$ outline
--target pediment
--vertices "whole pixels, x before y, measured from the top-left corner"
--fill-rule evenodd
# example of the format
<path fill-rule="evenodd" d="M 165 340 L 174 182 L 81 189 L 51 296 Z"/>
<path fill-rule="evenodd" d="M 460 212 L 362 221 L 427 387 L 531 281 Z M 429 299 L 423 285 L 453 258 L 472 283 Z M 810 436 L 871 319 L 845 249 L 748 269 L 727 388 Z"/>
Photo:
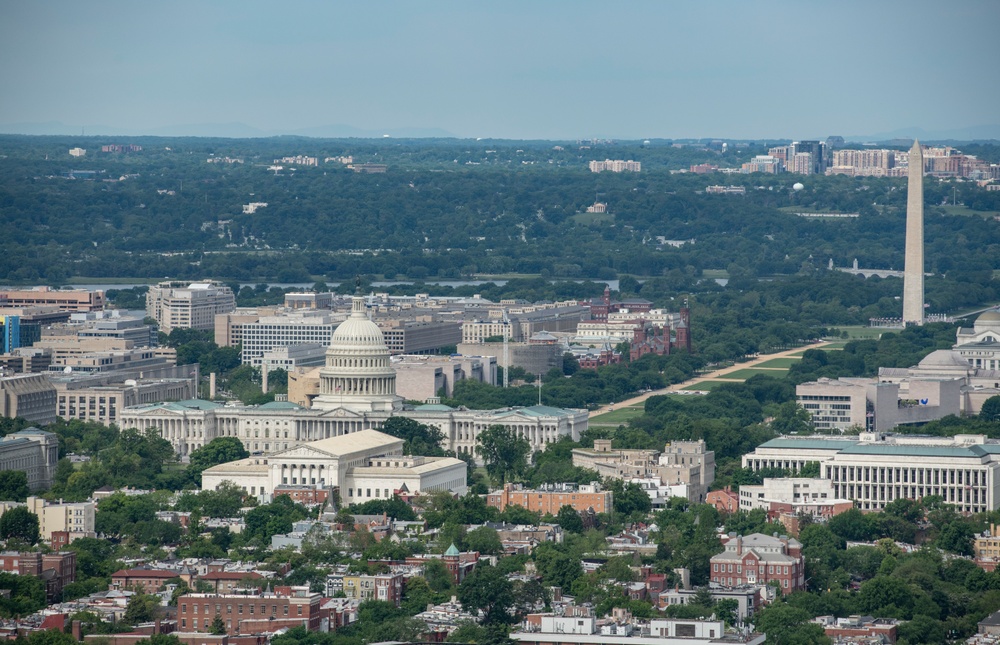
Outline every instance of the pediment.
<path fill-rule="evenodd" d="M 332 418 L 337 419 L 363 419 L 365 418 L 364 414 L 345 407 L 337 407 L 321 411 L 317 416 L 326 419 Z"/>
<path fill-rule="evenodd" d="M 337 456 L 321 450 L 305 445 L 300 445 L 271 454 L 268 458 L 271 462 L 277 461 L 283 459 L 336 459 Z"/>

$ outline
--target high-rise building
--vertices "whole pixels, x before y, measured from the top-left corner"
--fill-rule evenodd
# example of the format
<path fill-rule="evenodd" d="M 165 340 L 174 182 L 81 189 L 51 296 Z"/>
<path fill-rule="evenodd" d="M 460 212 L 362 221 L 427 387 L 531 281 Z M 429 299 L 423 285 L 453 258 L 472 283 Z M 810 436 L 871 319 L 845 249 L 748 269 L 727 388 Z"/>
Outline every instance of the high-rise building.
<path fill-rule="evenodd" d="M 824 174 L 828 163 L 825 147 L 825 143 L 818 141 L 799 141 L 792 144 L 793 153 L 786 163 L 790 172 L 798 172 L 802 174 Z M 804 157 L 800 157 L 795 161 L 797 169 L 793 170 L 792 165 L 794 158 L 804 154 L 809 155 L 807 162 Z"/>
<path fill-rule="evenodd" d="M 20 316 L 0 316 L 0 349 L 4 355 L 20 347 L 20 341 L 21 337 L 20 328 Z"/>
<path fill-rule="evenodd" d="M 924 270 L 923 197 L 923 156 L 919 142 L 915 140 L 909 154 L 908 185 L 906 222 L 903 307 L 903 325 L 924 325 Z"/>

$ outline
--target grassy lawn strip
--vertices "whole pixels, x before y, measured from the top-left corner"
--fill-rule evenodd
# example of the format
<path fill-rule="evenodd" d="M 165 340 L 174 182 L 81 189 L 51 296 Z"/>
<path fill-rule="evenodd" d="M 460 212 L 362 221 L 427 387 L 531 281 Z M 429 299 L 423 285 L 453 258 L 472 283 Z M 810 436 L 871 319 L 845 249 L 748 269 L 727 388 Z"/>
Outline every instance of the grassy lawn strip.
<path fill-rule="evenodd" d="M 635 406 L 630 406 L 622 408 L 593 417 L 589 421 L 589 425 L 617 425 L 622 424 L 633 418 L 640 416 L 644 413 L 644 405 L 639 405 Z"/>
<path fill-rule="evenodd" d="M 726 383 L 725 381 L 707 381 L 687 386 L 680 389 L 694 391 L 710 391 L 715 388 Z"/>
<path fill-rule="evenodd" d="M 755 368 L 779 368 L 786 369 L 800 362 L 800 358 L 776 358 L 756 365 Z"/>

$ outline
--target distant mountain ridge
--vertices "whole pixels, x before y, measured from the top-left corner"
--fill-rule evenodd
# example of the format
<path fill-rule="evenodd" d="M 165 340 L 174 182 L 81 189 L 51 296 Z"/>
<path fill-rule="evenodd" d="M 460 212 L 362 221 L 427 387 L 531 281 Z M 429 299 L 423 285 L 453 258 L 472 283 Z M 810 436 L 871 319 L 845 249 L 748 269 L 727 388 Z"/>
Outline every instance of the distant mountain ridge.
<path fill-rule="evenodd" d="M 262 138 L 286 135 L 322 138 L 379 138 L 386 135 L 396 138 L 456 138 L 455 134 L 439 128 L 404 127 L 379 130 L 367 130 L 344 124 L 334 124 L 287 130 L 264 130 L 239 122 L 172 125 L 143 130 L 98 124 L 75 126 L 55 121 L 48 122 L 0 124 L 0 133 L 9 134 L 48 136 L 54 135 L 119 136 L 207 137 L 216 138 Z"/>
<path fill-rule="evenodd" d="M 198 137 L 217 138 L 264 138 L 280 136 L 299 136 L 317 138 L 381 138 L 385 136 L 396 138 L 469 138 L 441 128 L 429 127 L 405 127 L 376 130 L 359 128 L 348 124 L 332 124 L 299 128 L 292 130 L 265 130 L 240 122 L 187 124 L 165 126 L 144 130 L 99 124 L 82 126 L 70 125 L 56 121 L 0 124 L 0 134 L 11 134 L 47 136 L 53 135 Z M 873 134 L 843 136 L 847 142 L 866 143 L 918 139 L 922 141 L 967 141 L 1000 140 L 1000 123 L 942 130 L 927 130 L 914 126 Z M 746 141 L 774 141 L 775 137 L 749 138 L 715 138 L 719 140 Z M 710 140 L 714 137 L 707 136 L 702 138 L 678 137 L 649 137 L 658 140 Z M 618 141 L 639 140 L 631 137 L 606 137 Z M 565 140 L 553 137 L 553 141 Z"/>

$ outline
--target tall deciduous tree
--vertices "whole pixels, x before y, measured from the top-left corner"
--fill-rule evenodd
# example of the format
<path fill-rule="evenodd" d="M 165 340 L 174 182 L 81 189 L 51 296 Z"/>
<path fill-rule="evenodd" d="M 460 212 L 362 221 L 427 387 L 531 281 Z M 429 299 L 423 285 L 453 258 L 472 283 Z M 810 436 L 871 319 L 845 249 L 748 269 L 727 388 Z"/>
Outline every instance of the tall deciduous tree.
<path fill-rule="evenodd" d="M 216 465 L 249 457 L 249 453 L 238 437 L 217 437 L 204 446 L 193 451 L 190 456 L 189 474 L 194 478 L 198 478 L 203 470 Z"/>
<path fill-rule="evenodd" d="M 528 441 L 510 428 L 500 425 L 493 425 L 479 435 L 479 441 L 475 451 L 483 458 L 486 469 L 492 480 L 497 484 L 503 484 L 524 474 L 528 465 L 527 459 L 530 452 L 530 445 Z"/>
<path fill-rule="evenodd" d="M 6 471 L 0 471 L 0 500 L 5 501 L 13 501 L 24 502 L 29 493 L 27 478 L 25 471 L 11 470 Z"/>
<path fill-rule="evenodd" d="M 474 614 L 479 611 L 483 611 L 485 624 L 511 623 L 513 617 L 510 612 L 515 602 L 512 583 L 495 567 L 480 563 L 462 583 L 459 588 L 458 597 L 466 611 Z"/>
<path fill-rule="evenodd" d="M 34 545 L 39 539 L 39 521 L 37 516 L 25 507 L 20 506 L 5 512 L 0 518 L 0 538 L 7 539 L 18 539 Z"/>

